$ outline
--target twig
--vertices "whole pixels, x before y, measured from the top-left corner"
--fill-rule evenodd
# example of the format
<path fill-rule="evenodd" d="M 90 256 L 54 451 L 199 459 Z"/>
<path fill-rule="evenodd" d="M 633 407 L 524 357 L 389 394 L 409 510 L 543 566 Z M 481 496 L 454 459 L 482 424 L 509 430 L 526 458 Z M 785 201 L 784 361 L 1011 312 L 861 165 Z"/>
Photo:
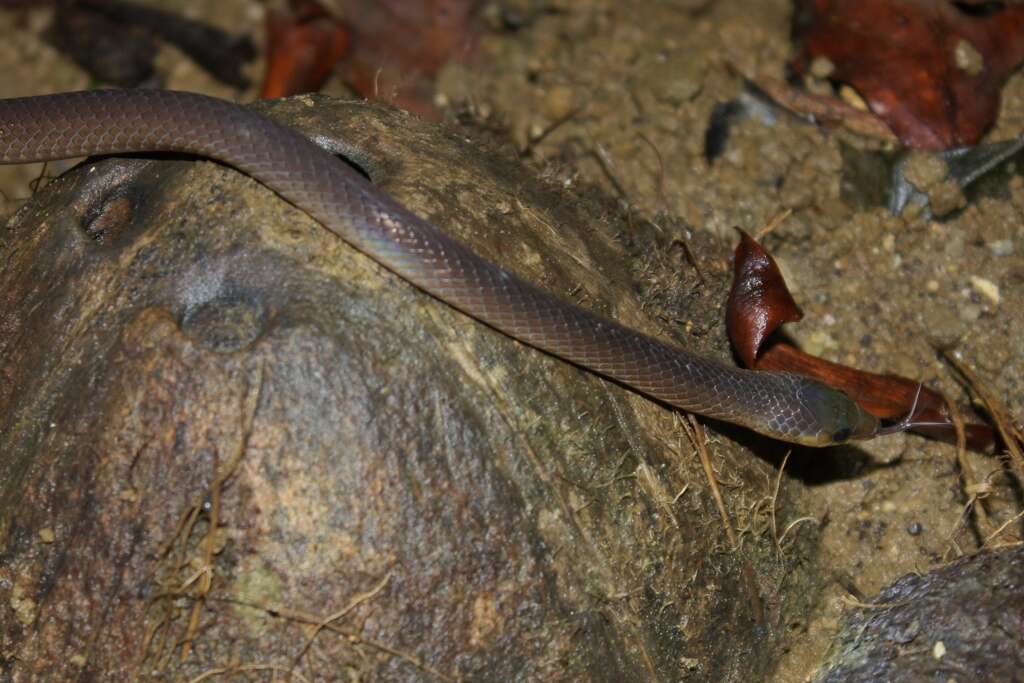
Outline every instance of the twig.
<path fill-rule="evenodd" d="M 1002 524 L 983 541 L 982 548 L 984 548 L 994 538 L 1004 531 L 1009 525 L 1023 518 L 1024 518 L 1024 510 Z"/>
<path fill-rule="evenodd" d="M 820 521 L 818 518 L 811 516 L 805 516 L 796 519 L 791 522 L 787 526 L 778 540 L 778 543 L 781 553 L 784 540 L 790 531 L 799 525 L 806 522 L 811 522 L 820 525 Z"/>
<path fill-rule="evenodd" d="M 1004 407 L 981 382 L 971 368 L 963 361 L 958 351 L 943 350 L 943 355 L 952 366 L 966 379 L 972 390 L 985 405 L 1005 445 L 1011 456 L 1011 460 L 1018 472 L 1021 482 L 1024 483 L 1024 455 L 1021 451 L 1015 427 L 1008 418 Z"/>
<path fill-rule="evenodd" d="M 845 595 L 840 597 L 843 602 L 849 606 L 865 609 L 889 609 L 901 607 L 912 604 L 913 600 L 909 600 L 892 603 L 869 603 L 858 600 L 850 596 Z"/>
<path fill-rule="evenodd" d="M 47 175 L 47 169 L 50 162 L 48 160 L 41 165 L 40 171 L 36 178 L 29 182 L 30 191 L 33 195 L 39 191 L 42 180 L 52 180 L 53 177 Z"/>
<path fill-rule="evenodd" d="M 782 478 L 785 467 L 792 452 L 791 448 L 787 450 L 777 474 L 769 510 L 772 534 L 778 553 L 782 555 L 782 551 L 780 539 L 777 530 L 777 522 L 776 515 L 777 499 L 780 491 Z"/>
<path fill-rule="evenodd" d="M 688 431 L 688 435 L 696 449 L 707 479 L 727 537 L 734 550 L 738 548 L 738 541 L 731 524 L 724 504 L 724 500 L 719 490 L 705 442 L 705 435 L 702 424 L 691 414 L 686 415 L 691 431 Z"/>
<path fill-rule="evenodd" d="M 609 153 L 600 144 L 596 144 L 591 151 L 601 169 L 621 199 L 628 205 L 630 204 L 628 195 L 623 186 L 619 181 L 614 171 L 614 163 Z"/>
<path fill-rule="evenodd" d="M 540 130 L 536 136 L 531 136 L 521 154 L 525 156 L 531 154 L 534 148 L 538 145 L 553 132 L 578 116 L 585 110 L 585 106 L 578 106 L 571 110 Z"/>
<path fill-rule="evenodd" d="M 776 215 L 763 227 L 756 233 L 755 238 L 756 241 L 760 242 L 769 234 L 779 227 L 793 212 L 793 208 L 787 208 Z"/>
<path fill-rule="evenodd" d="M 991 523 L 984 505 L 984 498 L 978 496 L 979 487 L 972 468 L 967 458 L 966 449 L 966 431 L 962 415 L 948 396 L 943 393 L 942 397 L 946 405 L 949 416 L 954 425 L 957 440 L 956 447 L 956 457 L 965 485 L 965 492 L 969 492 L 966 506 L 974 511 L 978 518 L 979 523 L 985 527 L 986 531 L 991 529 Z"/>
<path fill-rule="evenodd" d="M 885 142 L 894 144 L 899 142 L 898 138 L 881 118 L 872 113 L 859 110 L 834 97 L 819 96 L 803 92 L 781 81 L 763 79 L 755 83 L 747 80 L 748 85 L 760 90 L 780 106 L 798 114 L 807 114 L 822 122 L 836 122 L 853 132 Z"/>
<path fill-rule="evenodd" d="M 654 154 L 657 160 L 659 169 L 656 178 L 656 185 L 662 211 L 668 212 L 669 209 L 664 187 L 665 173 L 665 167 L 663 158 L 660 151 L 654 143 L 646 136 L 642 133 L 637 133 L 637 137 L 647 144 Z"/>
<path fill-rule="evenodd" d="M 209 670 L 198 676 L 192 679 L 189 683 L 200 683 L 216 676 L 238 673 L 248 671 L 272 671 L 275 673 L 285 673 L 289 678 L 294 677 L 306 683 L 310 681 L 300 674 L 281 666 L 270 664 L 238 664 L 230 666 L 217 668 Z"/>
<path fill-rule="evenodd" d="M 331 623 L 340 619 L 357 607 L 375 596 L 384 588 L 391 578 L 392 574 L 389 571 L 377 585 L 370 590 L 358 595 L 343 608 L 337 612 L 328 616 L 316 625 L 312 632 L 308 637 L 306 643 L 302 649 L 294 659 L 293 666 L 297 665 L 299 661 L 309 649 L 319 633 Z"/>
<path fill-rule="evenodd" d="M 706 285 L 707 281 L 700 267 L 698 260 L 687 239 L 677 232 L 671 236 L 670 247 L 678 244 L 682 247 L 684 254 L 692 267 L 693 267 L 702 285 Z M 654 219 L 641 216 L 641 219 L 658 230 L 659 234 L 667 231 Z"/>
<path fill-rule="evenodd" d="M 734 552 L 738 551 L 738 542 L 725 508 L 724 501 L 718 488 L 705 441 L 705 435 L 703 427 L 693 414 L 686 415 L 692 431 L 686 431 L 696 449 L 718 509 L 724 529 Z M 745 557 L 741 557 L 741 571 L 756 622 L 760 624 L 764 624 L 764 606 L 758 590 L 753 571 Z"/>
<path fill-rule="evenodd" d="M 258 368 L 255 391 L 247 391 L 243 396 L 243 409 L 240 413 L 240 425 L 241 433 L 237 447 L 230 460 L 219 469 L 210 489 L 211 500 L 207 533 L 201 542 L 203 549 L 203 570 L 197 590 L 197 594 L 181 646 L 181 661 L 186 661 L 190 653 L 191 645 L 197 631 L 202 610 L 213 583 L 214 574 L 213 570 L 214 556 L 217 552 L 217 533 L 220 525 L 222 489 L 233 475 L 247 450 L 253 427 L 255 416 L 263 390 L 263 368 L 261 364 Z"/>
<path fill-rule="evenodd" d="M 323 628 L 344 636 L 351 642 L 355 644 L 362 644 L 400 659 L 407 662 L 420 670 L 430 674 L 441 680 L 454 683 L 459 679 L 447 675 L 435 669 L 414 656 L 382 643 L 364 637 L 356 631 L 329 622 L 324 624 Z M 281 606 L 261 604 L 233 598 L 210 598 L 210 600 L 228 603 L 260 610 L 274 617 L 307 624 L 318 625 L 325 621 L 321 616 Z"/>
<path fill-rule="evenodd" d="M 804 523 L 809 522 L 820 524 L 820 521 L 816 517 L 810 516 L 806 516 L 798 518 L 790 522 L 783 531 L 781 535 L 778 534 L 777 527 L 777 518 L 776 513 L 778 496 L 781 489 L 781 482 L 785 468 L 792 453 L 792 449 L 788 449 L 784 457 L 777 474 L 773 493 L 770 500 L 770 506 L 769 511 L 772 534 L 777 550 L 780 555 L 784 555 L 784 543 L 785 539 L 791 530 Z"/>

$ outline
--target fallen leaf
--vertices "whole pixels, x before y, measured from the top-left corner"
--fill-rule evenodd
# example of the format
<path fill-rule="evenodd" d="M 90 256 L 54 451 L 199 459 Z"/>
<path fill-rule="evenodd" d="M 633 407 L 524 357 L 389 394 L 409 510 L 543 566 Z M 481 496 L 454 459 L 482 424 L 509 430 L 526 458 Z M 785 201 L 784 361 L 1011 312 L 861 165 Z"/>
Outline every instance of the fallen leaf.
<path fill-rule="evenodd" d="M 793 35 L 799 51 L 791 65 L 799 76 L 807 72 L 816 58 L 825 58 L 833 66 L 828 78 L 855 87 L 873 112 L 885 120 L 906 146 L 936 150 L 975 144 L 997 116 L 1001 86 L 1024 60 L 1024 5 L 999 2 L 976 3 L 941 0 L 795 0 Z"/>
<path fill-rule="evenodd" d="M 728 335 L 735 351 L 746 366 L 752 367 L 756 366 L 758 350 L 767 337 L 785 322 L 798 322 L 803 315 L 787 288 L 775 261 L 751 236 L 737 227 L 741 239 L 735 250 L 733 283 L 728 297 L 726 322 Z"/>
<path fill-rule="evenodd" d="M 269 10 L 267 14 L 267 68 L 260 95 L 263 100 L 317 91 L 323 86 L 338 61 L 347 51 L 351 42 L 349 32 L 342 23 L 334 18 L 318 3 L 312 0 L 291 0 L 288 12 Z"/>
<path fill-rule="evenodd" d="M 438 113 L 433 103 L 434 78 L 441 67 L 450 60 L 464 60 L 470 55 L 476 44 L 480 26 L 477 17 L 482 0 L 340 0 L 337 4 L 353 34 L 352 55 L 344 61 L 342 67 L 346 80 L 364 97 L 383 100 L 428 118 L 438 118 Z"/>
<path fill-rule="evenodd" d="M 738 229 L 742 236 L 735 252 L 734 277 L 727 304 L 727 328 L 731 343 L 745 366 L 760 371 L 788 372 L 813 378 L 848 395 L 866 411 L 881 419 L 898 422 L 912 413 L 912 422 L 928 423 L 913 430 L 937 438 L 950 439 L 955 436 L 943 395 L 913 380 L 892 375 L 870 373 L 806 354 L 790 344 L 769 337 L 784 323 L 799 321 L 802 313 L 790 294 L 773 258 L 749 235 Z M 990 426 L 973 422 L 966 425 L 968 444 L 978 450 L 988 447 L 995 438 Z"/>
<path fill-rule="evenodd" d="M 752 87 L 757 87 L 768 97 L 780 106 L 799 115 L 809 115 L 817 123 L 825 126 L 840 125 L 857 134 L 890 143 L 895 143 L 899 140 L 883 119 L 872 112 L 860 110 L 837 98 L 808 93 L 784 82 L 767 79 L 762 79 L 755 83 L 748 81 Z"/>

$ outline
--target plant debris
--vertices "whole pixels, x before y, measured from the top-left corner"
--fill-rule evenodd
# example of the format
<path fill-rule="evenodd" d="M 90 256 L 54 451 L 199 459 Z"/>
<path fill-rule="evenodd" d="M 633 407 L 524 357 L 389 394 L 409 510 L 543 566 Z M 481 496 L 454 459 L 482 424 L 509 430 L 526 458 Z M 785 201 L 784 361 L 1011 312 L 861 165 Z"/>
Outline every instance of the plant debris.
<path fill-rule="evenodd" d="M 249 82 L 242 72 L 243 66 L 254 58 L 256 53 L 251 41 L 247 36 L 234 36 L 206 23 L 188 18 L 179 14 L 118 0 L 78 0 L 82 7 L 127 25 L 140 27 L 181 50 L 206 71 L 222 82 L 240 89 L 248 88 Z"/>
<path fill-rule="evenodd" d="M 267 68 L 260 94 L 260 98 L 269 99 L 319 91 L 330 75 L 337 62 L 348 52 L 351 42 L 350 32 L 344 24 L 330 15 L 319 3 L 312 0 L 290 0 L 289 11 L 268 10 L 266 23 L 267 33 Z"/>
<path fill-rule="evenodd" d="M 466 59 L 474 50 L 481 27 L 478 18 L 481 0 L 381 0 L 369 3 L 358 0 L 346 0 L 338 3 L 352 31 L 353 51 L 340 65 L 344 78 L 357 92 L 366 98 L 384 100 L 398 107 L 431 119 L 440 118 L 433 101 L 434 78 L 442 66 L 451 59 Z"/>
<path fill-rule="evenodd" d="M 912 428 L 917 432 L 944 439 L 956 438 L 955 424 L 948 412 L 945 399 L 942 394 L 907 378 L 866 372 L 806 354 L 788 343 L 769 338 L 784 322 L 796 322 L 802 318 L 802 313 L 790 294 L 774 260 L 752 237 L 737 228 L 742 237 L 735 251 L 734 278 L 727 305 L 727 329 L 731 343 L 743 363 L 753 370 L 789 372 L 811 377 L 846 393 L 868 412 L 882 419 L 898 421 L 912 414 L 912 422 L 928 424 Z M 974 449 L 984 449 L 994 441 L 993 431 L 986 424 L 965 423 L 966 442 Z"/>
<path fill-rule="evenodd" d="M 938 150 L 976 144 L 997 115 L 1001 87 L 1024 59 L 1024 5 L 998 2 L 972 3 L 937 0 L 796 0 L 792 34 L 799 51 L 791 65 L 797 75 L 813 74 L 853 87 L 873 112 L 886 121 L 904 144 L 915 148 Z"/>

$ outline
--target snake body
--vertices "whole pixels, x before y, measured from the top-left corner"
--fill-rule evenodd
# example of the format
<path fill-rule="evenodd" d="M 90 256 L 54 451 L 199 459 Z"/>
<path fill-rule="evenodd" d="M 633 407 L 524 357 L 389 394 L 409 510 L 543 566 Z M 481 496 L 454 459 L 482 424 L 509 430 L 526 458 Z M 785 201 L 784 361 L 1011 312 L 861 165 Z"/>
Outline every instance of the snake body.
<path fill-rule="evenodd" d="M 408 210 L 344 163 L 297 132 L 240 105 L 192 93 L 149 90 L 108 90 L 0 100 L 0 163 L 11 164 L 101 154 L 152 152 L 177 152 L 216 159 L 255 178 L 367 256 L 438 299 L 513 338 L 616 381 L 680 409 L 738 425 L 783 441 L 820 446 L 877 436 L 880 424 L 845 395 L 816 381 L 791 374 L 758 372 L 736 368 L 664 343 L 592 313 L 536 287 L 487 260 Z"/>

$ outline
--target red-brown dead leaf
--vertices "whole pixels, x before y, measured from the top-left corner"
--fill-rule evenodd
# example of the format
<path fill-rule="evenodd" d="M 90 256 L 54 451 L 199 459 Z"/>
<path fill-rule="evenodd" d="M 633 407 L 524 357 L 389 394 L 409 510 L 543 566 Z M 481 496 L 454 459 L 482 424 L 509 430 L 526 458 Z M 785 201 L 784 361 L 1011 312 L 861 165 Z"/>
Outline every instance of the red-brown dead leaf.
<path fill-rule="evenodd" d="M 817 56 L 827 58 L 835 68 L 829 77 L 854 87 L 877 115 L 884 119 L 906 146 L 935 150 L 975 144 L 997 115 L 1001 85 L 1024 60 L 1024 4 L 955 2 L 947 0 L 795 0 L 793 33 L 799 52 L 792 65 L 797 73 L 802 75 Z"/>
<path fill-rule="evenodd" d="M 735 251 L 734 278 L 727 305 L 727 328 L 731 343 L 745 366 L 760 371 L 782 371 L 811 377 L 847 394 L 866 411 L 882 419 L 899 421 L 913 411 L 913 421 L 932 425 L 914 430 L 940 438 L 953 438 L 952 425 L 942 395 L 907 378 L 866 372 L 809 355 L 786 343 L 775 340 L 769 344 L 764 343 L 782 323 L 798 321 L 803 316 L 794 301 L 774 260 L 754 239 L 740 229 L 741 239 Z M 978 422 L 966 425 L 968 442 L 971 447 L 980 449 L 992 444 L 994 437 L 991 428 Z"/>
<path fill-rule="evenodd" d="M 335 19 L 321 6 L 313 0 L 291 0 L 289 12 L 269 10 L 267 14 L 267 70 L 261 90 L 260 98 L 269 99 L 318 91 L 327 79 L 338 60 L 347 52 L 350 42 L 349 32 L 340 21 Z"/>
<path fill-rule="evenodd" d="M 734 258 L 734 276 L 728 299 L 726 322 L 728 334 L 733 347 L 745 365 L 752 368 L 756 366 L 758 350 L 766 339 L 783 323 L 800 321 L 803 314 L 792 297 L 774 260 L 751 236 L 737 227 L 741 239 L 736 248 Z"/>
<path fill-rule="evenodd" d="M 341 66 L 347 81 L 364 97 L 383 100 L 428 118 L 437 118 L 438 113 L 433 103 L 433 80 L 441 66 L 451 60 L 464 60 L 470 55 L 476 44 L 480 26 L 477 17 L 482 0 L 342 0 L 338 3 L 353 33 L 353 53 Z"/>
<path fill-rule="evenodd" d="M 762 348 L 755 369 L 762 371 L 784 371 L 811 377 L 845 393 L 857 402 L 864 410 L 881 419 L 900 421 L 913 409 L 915 422 L 930 423 L 941 427 L 918 427 L 913 430 L 938 438 L 950 439 L 954 436 L 952 430 L 953 424 L 948 414 L 944 398 L 941 394 L 912 380 L 894 375 L 872 373 L 828 361 L 808 354 L 787 343 L 776 342 Z M 973 421 L 965 424 L 967 444 L 971 449 L 983 450 L 992 444 L 994 439 L 993 430 L 988 425 Z"/>
<path fill-rule="evenodd" d="M 817 123 L 827 127 L 839 124 L 858 135 L 896 144 L 899 140 L 887 123 L 874 113 L 858 109 L 842 100 L 831 96 L 813 94 L 783 81 L 763 78 L 757 81 L 756 86 L 777 104 L 797 114 L 811 115 Z"/>

